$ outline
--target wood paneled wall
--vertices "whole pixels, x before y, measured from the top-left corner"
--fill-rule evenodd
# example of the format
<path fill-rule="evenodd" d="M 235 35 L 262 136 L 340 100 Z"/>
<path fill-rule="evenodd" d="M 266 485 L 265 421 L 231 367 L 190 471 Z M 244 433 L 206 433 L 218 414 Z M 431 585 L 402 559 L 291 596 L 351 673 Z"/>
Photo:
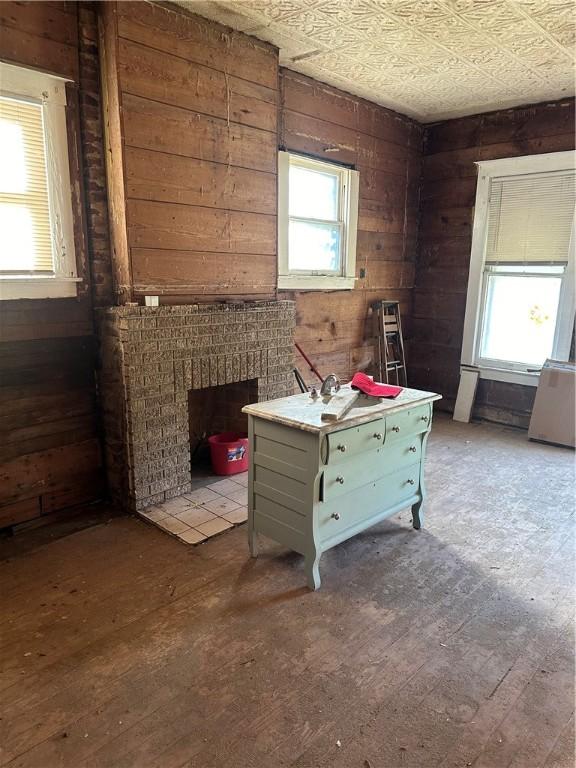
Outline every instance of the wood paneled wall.
<path fill-rule="evenodd" d="M 110 176 L 113 185 L 123 176 L 122 187 L 126 202 L 127 240 L 123 244 L 123 225 L 115 249 L 124 298 L 135 299 L 146 293 L 162 295 L 162 300 L 181 302 L 231 297 L 260 298 L 276 296 L 277 147 L 353 165 L 360 170 L 360 205 L 356 289 L 350 292 L 298 292 L 298 339 L 326 373 L 333 369 L 344 378 L 371 358 L 371 345 L 364 342 L 364 328 L 369 302 L 380 297 L 400 300 L 408 322 L 414 277 L 422 129 L 413 121 L 287 70 L 279 72 L 276 49 L 179 9 L 130 2 L 104 5 L 106 68 L 114 92 L 108 100 L 120 116 L 116 130 L 109 120 L 111 146 L 123 146 L 123 166 Z"/>
<path fill-rule="evenodd" d="M 411 298 L 414 281 L 418 215 L 422 128 L 413 121 L 376 105 L 291 71 L 281 70 L 281 115 L 280 144 L 282 148 L 352 165 L 360 172 L 360 195 L 357 244 L 356 287 L 351 291 L 308 291 L 289 294 L 297 301 L 297 338 L 305 352 L 312 357 L 323 375 L 333 371 L 345 380 L 359 368 L 364 368 L 373 356 L 371 339 L 366 336 L 368 310 L 371 302 L 379 298 L 401 301 L 406 334 L 410 331 Z M 303 360 L 297 363 L 313 382 Z"/>
<path fill-rule="evenodd" d="M 431 126 L 426 130 L 421 197 L 421 215 L 413 317 L 413 339 L 410 350 L 409 375 L 414 386 L 440 392 L 443 396 L 442 406 L 451 409 L 457 393 L 477 177 L 475 162 L 485 160 L 574 149 L 574 99 L 502 111 L 442 122 Z M 535 388 L 492 382 L 481 382 L 476 401 L 476 415 L 526 426 L 532 406 Z"/>
<path fill-rule="evenodd" d="M 276 271 L 276 192 L 278 85 L 277 51 L 270 46 L 180 10 L 140 3 L 106 3 L 103 9 L 108 82 L 109 103 L 117 99 L 121 119 L 116 127 L 110 122 L 111 143 L 121 143 L 123 151 L 123 183 L 126 208 L 127 243 L 114 242 L 122 265 L 118 279 L 121 295 L 129 299 L 145 294 L 162 294 L 166 300 L 181 301 L 219 296 L 268 297 L 275 295 Z"/>
<path fill-rule="evenodd" d="M 60 2 L 2 2 L 0 6 L 0 58 L 18 64 L 33 67 L 71 78 L 75 82 L 68 87 L 70 161 L 73 184 L 75 223 L 75 242 L 79 273 L 83 279 L 76 299 L 0 301 L 0 527 L 25 521 L 101 495 L 102 483 L 94 375 L 94 346 L 91 287 L 88 251 L 106 233 L 97 226 L 107 219 L 105 198 L 95 195 L 90 218 L 84 215 L 82 178 L 92 183 L 87 192 L 103 186 L 102 171 L 98 182 L 97 160 L 92 154 L 86 159 L 92 166 L 87 180 L 83 172 L 83 149 L 95 148 L 94 123 L 88 126 L 84 145 L 79 131 L 88 107 L 98 107 L 97 81 L 90 80 L 85 57 L 90 57 L 90 38 L 94 39 L 96 19 L 90 4 L 85 4 L 80 18 L 75 4 Z M 77 87 L 83 71 L 85 75 L 84 89 Z M 104 249 L 101 239 L 95 248 Z"/>

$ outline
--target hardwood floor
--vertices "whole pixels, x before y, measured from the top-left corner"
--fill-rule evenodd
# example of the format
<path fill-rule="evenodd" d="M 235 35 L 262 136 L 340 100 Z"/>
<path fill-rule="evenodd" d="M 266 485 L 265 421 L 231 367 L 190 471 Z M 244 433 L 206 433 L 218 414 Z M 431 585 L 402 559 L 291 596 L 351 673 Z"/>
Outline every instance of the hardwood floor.
<path fill-rule="evenodd" d="M 283 765 L 298 768 L 573 768 L 573 754 L 573 451 L 528 442 L 525 433 L 488 425 L 458 425 L 441 416 L 434 423 L 427 466 L 429 496 L 425 529 L 413 532 L 407 511 L 325 554 L 321 562 L 323 586 L 316 594 L 304 588 L 303 560 L 267 541 L 257 562 L 248 558 L 244 526 L 192 548 L 135 518 L 121 517 L 51 540 L 35 540 L 33 531 L 1 542 L 0 764 L 16 768 L 181 768 L 275 768 Z"/>

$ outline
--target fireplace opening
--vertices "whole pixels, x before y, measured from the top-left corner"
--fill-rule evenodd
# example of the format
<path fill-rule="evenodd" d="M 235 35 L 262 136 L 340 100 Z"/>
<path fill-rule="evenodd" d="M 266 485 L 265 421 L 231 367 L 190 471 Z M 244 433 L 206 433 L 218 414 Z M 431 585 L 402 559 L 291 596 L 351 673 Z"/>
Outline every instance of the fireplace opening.
<path fill-rule="evenodd" d="M 242 408 L 246 405 L 258 402 L 258 378 L 189 391 L 188 398 L 190 453 L 192 484 L 197 486 L 204 477 L 207 484 L 217 479 L 211 468 L 208 441 L 209 436 L 223 432 L 232 432 L 247 433 L 247 415 L 242 413 Z"/>

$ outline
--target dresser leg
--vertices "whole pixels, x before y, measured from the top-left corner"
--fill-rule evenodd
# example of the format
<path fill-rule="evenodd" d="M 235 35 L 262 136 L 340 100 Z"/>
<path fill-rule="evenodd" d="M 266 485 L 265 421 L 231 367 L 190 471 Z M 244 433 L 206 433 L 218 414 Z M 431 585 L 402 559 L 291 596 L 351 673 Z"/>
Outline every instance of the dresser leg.
<path fill-rule="evenodd" d="M 428 437 L 430 432 L 430 425 L 428 431 L 423 435 L 422 444 L 422 458 L 420 464 L 420 486 L 419 490 L 420 494 L 420 500 L 412 506 L 412 522 L 414 530 L 420 530 L 424 521 L 424 517 L 422 509 L 426 496 L 426 491 L 424 471 L 424 459 Z"/>
<path fill-rule="evenodd" d="M 321 581 L 319 571 L 319 563 L 321 555 L 321 552 L 317 550 L 313 550 L 310 554 L 306 556 L 305 565 L 307 580 L 307 584 L 310 589 L 315 591 L 321 587 Z"/>
<path fill-rule="evenodd" d="M 420 501 L 413 505 L 411 509 L 412 513 L 412 522 L 414 530 L 420 530 L 423 523 L 423 510 L 422 512 L 423 498 Z"/>

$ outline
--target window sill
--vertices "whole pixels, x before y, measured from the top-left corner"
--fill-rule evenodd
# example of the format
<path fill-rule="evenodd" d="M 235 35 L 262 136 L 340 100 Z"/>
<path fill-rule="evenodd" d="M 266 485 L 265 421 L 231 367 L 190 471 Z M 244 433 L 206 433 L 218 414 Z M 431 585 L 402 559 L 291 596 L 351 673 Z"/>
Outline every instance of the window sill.
<path fill-rule="evenodd" d="M 81 282 L 81 278 L 44 277 L 0 277 L 0 300 L 36 299 L 53 298 L 68 298 L 77 296 L 77 284 Z"/>
<path fill-rule="evenodd" d="M 479 367 L 479 378 L 490 380 L 523 385 L 537 387 L 539 382 L 539 372 L 533 372 L 515 371 L 506 369 L 482 367 Z"/>
<path fill-rule="evenodd" d="M 283 290 L 352 290 L 355 286 L 356 277 L 347 277 L 323 275 L 280 275 L 278 278 L 278 289 Z"/>

